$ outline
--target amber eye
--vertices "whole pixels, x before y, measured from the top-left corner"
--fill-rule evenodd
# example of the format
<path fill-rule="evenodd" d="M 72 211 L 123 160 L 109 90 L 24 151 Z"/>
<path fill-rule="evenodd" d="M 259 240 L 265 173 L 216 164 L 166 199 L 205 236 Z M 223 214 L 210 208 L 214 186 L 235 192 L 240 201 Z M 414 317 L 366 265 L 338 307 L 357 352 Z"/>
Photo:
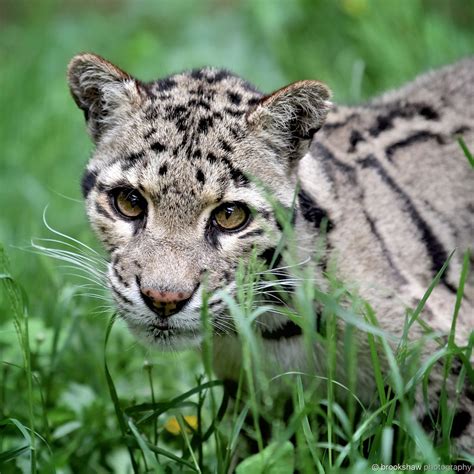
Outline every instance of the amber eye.
<path fill-rule="evenodd" d="M 225 203 L 217 208 L 213 213 L 212 218 L 213 218 L 213 222 L 220 230 L 225 232 L 241 230 L 249 221 L 250 212 L 246 206 L 240 203 Z"/>
<path fill-rule="evenodd" d="M 145 198 L 136 190 L 132 189 L 118 189 L 113 194 L 113 200 L 115 209 L 124 216 L 130 219 L 136 219 L 142 217 L 145 212 L 147 205 Z"/>

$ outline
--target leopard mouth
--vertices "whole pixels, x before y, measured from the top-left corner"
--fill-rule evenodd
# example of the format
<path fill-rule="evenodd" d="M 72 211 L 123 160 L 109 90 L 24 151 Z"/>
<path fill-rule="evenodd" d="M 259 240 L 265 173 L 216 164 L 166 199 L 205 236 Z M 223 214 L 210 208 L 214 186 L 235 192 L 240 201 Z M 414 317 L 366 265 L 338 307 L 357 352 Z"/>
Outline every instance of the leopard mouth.
<path fill-rule="evenodd" d="M 185 328 L 174 328 L 164 329 L 160 327 L 154 326 L 148 332 L 148 341 L 159 348 L 161 350 L 180 350 L 189 349 L 194 347 L 198 347 L 201 341 L 201 338 L 198 330 L 194 330 Z"/>
<path fill-rule="evenodd" d="M 125 319 L 129 329 L 135 336 L 139 340 L 148 346 L 154 346 L 156 349 L 165 351 L 172 350 L 184 350 L 198 347 L 201 342 L 200 326 L 194 326 L 182 325 L 172 321 L 172 318 L 156 320 L 147 323 L 143 322 L 132 321 L 128 318 Z"/>

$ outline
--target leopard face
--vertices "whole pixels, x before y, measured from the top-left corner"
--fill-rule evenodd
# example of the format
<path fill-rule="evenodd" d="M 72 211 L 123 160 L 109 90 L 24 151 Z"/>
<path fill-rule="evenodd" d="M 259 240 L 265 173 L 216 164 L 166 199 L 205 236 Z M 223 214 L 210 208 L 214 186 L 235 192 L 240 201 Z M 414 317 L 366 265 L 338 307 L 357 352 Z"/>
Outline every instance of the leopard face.
<path fill-rule="evenodd" d="M 281 231 L 273 207 L 267 199 L 270 191 L 280 205 L 289 208 L 292 204 L 296 183 L 297 162 L 305 152 L 313 135 L 323 122 L 329 107 L 329 91 L 315 80 L 295 83 L 268 96 L 262 94 L 242 79 L 224 70 L 207 68 L 178 74 L 150 83 L 142 83 L 98 56 L 86 54 L 74 57 L 69 67 L 69 83 L 75 101 L 84 112 L 89 131 L 95 143 L 95 151 L 88 165 L 82 182 L 88 216 L 95 231 L 110 254 L 107 282 L 120 313 L 137 336 L 164 349 L 196 346 L 201 340 L 201 311 L 204 290 L 209 295 L 208 306 L 214 331 L 224 333 L 232 331 L 232 324 L 221 296 L 223 291 L 233 294 L 236 288 L 236 272 L 240 262 L 245 264 L 254 250 L 264 262 L 272 260 Z"/>

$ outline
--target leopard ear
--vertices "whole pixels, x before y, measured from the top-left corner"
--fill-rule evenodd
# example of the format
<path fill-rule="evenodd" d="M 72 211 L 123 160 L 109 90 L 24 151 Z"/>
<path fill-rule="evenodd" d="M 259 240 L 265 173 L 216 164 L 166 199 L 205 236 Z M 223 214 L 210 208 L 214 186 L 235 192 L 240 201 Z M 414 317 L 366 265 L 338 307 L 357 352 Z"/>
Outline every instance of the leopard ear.
<path fill-rule="evenodd" d="M 117 124 L 133 112 L 140 105 L 144 92 L 137 80 L 111 63 L 97 55 L 87 53 L 74 56 L 68 67 L 68 80 L 71 93 L 77 105 L 84 113 L 89 131 L 94 141 L 98 142 L 105 131 Z"/>
<path fill-rule="evenodd" d="M 289 159 L 290 163 L 294 163 L 306 153 L 314 134 L 320 129 L 324 122 L 332 104 L 329 100 L 331 95 L 329 88 L 321 82 L 308 80 L 293 83 L 263 98 L 247 116 L 247 120 L 251 128 L 271 142 Z"/>

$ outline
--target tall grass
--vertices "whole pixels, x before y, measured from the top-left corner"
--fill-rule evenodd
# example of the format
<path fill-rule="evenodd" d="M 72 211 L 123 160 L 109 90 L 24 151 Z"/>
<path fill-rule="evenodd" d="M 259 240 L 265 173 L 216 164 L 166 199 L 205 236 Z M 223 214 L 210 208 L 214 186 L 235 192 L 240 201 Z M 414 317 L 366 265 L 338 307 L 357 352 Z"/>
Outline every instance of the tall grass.
<path fill-rule="evenodd" d="M 407 310 L 403 335 L 398 339 L 381 329 L 373 308 L 333 275 L 327 275 L 330 286 L 326 292 L 316 287 L 308 267 L 289 263 L 293 285 L 291 289 L 282 287 L 276 273 L 267 272 L 254 253 L 247 264 L 238 269 L 236 295 L 222 294 L 233 320 L 242 349 L 242 369 L 232 401 L 223 383 L 212 375 L 212 334 L 206 293 L 202 310 L 204 341 L 194 386 L 178 395 L 163 397 L 161 387 L 171 372 L 157 374 L 148 359 L 139 377 L 142 388 L 149 387 L 138 402 L 124 390 L 123 379 L 109 365 L 111 361 L 107 349 L 116 319 L 113 314 L 104 332 L 103 369 L 110 398 L 104 416 L 104 437 L 93 438 L 91 450 L 99 453 L 103 448 L 119 457 L 114 460 L 107 456 L 96 464 L 97 472 L 105 472 L 106 465 L 119 472 L 185 472 L 292 473 L 296 467 L 300 472 L 366 472 L 374 464 L 408 464 L 421 467 L 474 461 L 468 453 L 457 452 L 450 436 L 456 404 L 449 403 L 446 383 L 454 357 L 462 362 L 459 372 L 457 393 L 461 393 L 464 383 L 474 383 L 474 375 L 470 362 L 474 341 L 474 332 L 465 348 L 458 346 L 454 337 L 457 320 L 469 271 L 469 254 L 464 258 L 449 338 L 443 340 L 422 320 L 423 308 L 447 267 L 452 254 L 435 277 L 416 307 Z M 57 409 L 49 410 L 45 403 L 43 380 L 34 385 L 31 343 L 28 333 L 28 312 L 21 288 L 11 276 L 7 261 L 2 252 L 0 274 L 13 316 L 24 361 L 18 369 L 24 371 L 29 412 L 28 426 L 13 417 L 0 420 L 4 433 L 0 456 L 2 472 L 15 472 L 15 464 L 30 472 L 60 472 L 59 458 L 69 451 L 69 439 L 79 452 L 85 437 L 94 435 L 81 422 L 82 414 L 51 430 Z M 259 314 L 281 310 L 302 328 L 310 361 L 315 343 L 323 348 L 327 363 L 324 371 L 291 371 L 270 377 L 266 369 L 267 357 L 255 332 Z M 440 410 L 431 420 L 432 430 L 438 434 L 435 445 L 413 413 L 416 394 L 423 392 L 429 400 L 427 382 L 434 365 L 443 363 L 444 381 L 440 397 Z M 364 337 L 368 341 L 373 374 L 377 389 L 371 400 L 360 400 L 355 392 L 360 371 L 358 345 Z M 291 215 L 280 211 L 284 231 L 282 251 L 290 263 L 292 242 Z M 258 301 L 262 283 L 283 298 L 288 306 L 276 306 Z M 438 349 L 426 360 L 421 359 L 421 348 L 430 341 L 436 342 Z M 425 334 L 417 341 L 409 341 L 410 326 L 420 324 Z M 350 375 L 345 386 L 336 375 L 342 359 Z M 315 329 L 315 308 L 322 303 L 324 307 L 320 329 Z M 91 393 L 81 394 L 81 389 L 75 391 L 76 403 L 91 403 Z M 341 337 L 344 341 L 344 355 L 339 354 Z M 72 472 L 81 472 L 81 468 L 71 466 Z M 314 253 L 321 254 L 319 242 Z M 79 428 L 84 432 L 77 439 Z M 282 386 L 286 395 L 281 397 Z"/>

